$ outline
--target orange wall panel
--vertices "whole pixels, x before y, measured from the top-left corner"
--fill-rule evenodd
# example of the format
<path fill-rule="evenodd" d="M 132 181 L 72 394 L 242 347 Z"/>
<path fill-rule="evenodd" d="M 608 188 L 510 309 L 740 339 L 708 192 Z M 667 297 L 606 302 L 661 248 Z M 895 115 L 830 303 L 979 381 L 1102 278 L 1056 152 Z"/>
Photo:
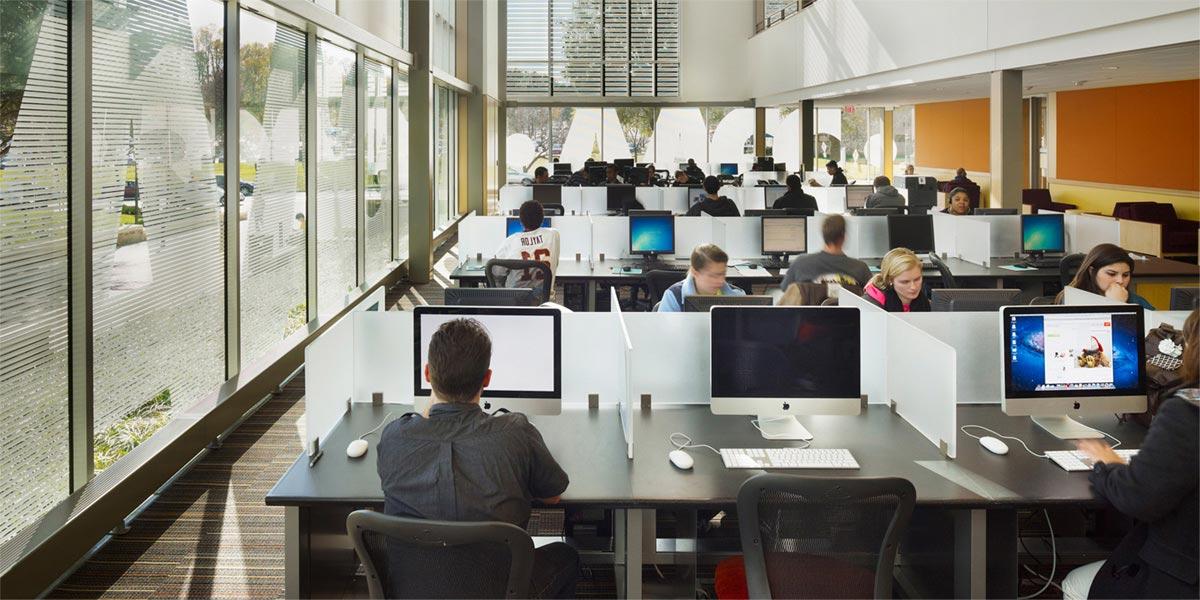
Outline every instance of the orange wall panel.
<path fill-rule="evenodd" d="M 989 117 L 989 102 L 986 98 L 961 101 L 921 104 L 916 105 L 914 109 L 916 156 L 923 167 L 950 169 L 962 167 L 971 172 L 986 172 L 990 171 L 989 156 L 990 130 Z"/>

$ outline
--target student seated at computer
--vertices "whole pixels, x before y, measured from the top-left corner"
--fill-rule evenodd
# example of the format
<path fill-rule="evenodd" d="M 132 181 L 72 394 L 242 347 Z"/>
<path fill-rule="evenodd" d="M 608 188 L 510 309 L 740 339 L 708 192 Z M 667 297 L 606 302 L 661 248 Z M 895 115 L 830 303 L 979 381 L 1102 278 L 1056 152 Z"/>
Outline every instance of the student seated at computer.
<path fill-rule="evenodd" d="M 1063 600 L 1093 598 L 1200 598 L 1197 582 L 1200 554 L 1198 547 L 1198 474 L 1200 393 L 1198 371 L 1200 367 L 1200 314 L 1194 309 L 1184 324 L 1184 349 L 1180 371 L 1184 387 L 1161 404 L 1135 457 L 1128 463 L 1102 440 L 1085 440 L 1078 442 L 1079 449 L 1093 459 L 1094 465 L 1089 477 L 1093 494 L 1135 521 L 1133 528 L 1122 540 L 1107 560 L 1088 564 L 1071 571 L 1062 582 Z"/>
<path fill-rule="evenodd" d="M 864 298 L 889 312 L 927 312 L 931 310 L 930 303 L 924 294 L 922 264 L 919 258 L 908 248 L 894 248 L 883 257 L 879 273 L 875 274 L 864 288 Z"/>
<path fill-rule="evenodd" d="M 977 186 L 977 184 L 968 178 L 965 169 L 960 166 L 956 171 L 956 176 L 947 184 L 952 187 L 961 187 L 966 188 L 968 187 Z"/>
<path fill-rule="evenodd" d="M 906 204 L 906 200 L 891 183 L 888 177 L 881 175 L 875 178 L 873 182 L 875 191 L 866 197 L 865 202 L 865 208 L 881 208 L 904 207 Z"/>
<path fill-rule="evenodd" d="M 963 188 L 959 187 L 954 187 L 947 195 L 947 205 L 941 212 L 947 214 L 959 216 L 969 215 L 971 212 L 969 193 Z"/>
<path fill-rule="evenodd" d="M 687 216 L 699 216 L 704 213 L 715 217 L 742 216 L 736 204 L 730 198 L 718 195 L 721 185 L 718 178 L 714 176 L 709 176 L 704 179 L 703 187 L 707 196 L 689 209 Z"/>
<path fill-rule="evenodd" d="M 714 244 L 703 244 L 696 247 L 691 254 L 689 271 L 685 279 L 668 288 L 658 306 L 657 312 L 683 312 L 684 297 L 697 295 L 716 296 L 745 296 L 745 291 L 726 282 L 726 272 L 729 259 L 727 254 Z"/>
<path fill-rule="evenodd" d="M 685 169 L 684 169 L 690 181 L 695 182 L 699 182 L 705 180 L 705 175 L 693 158 L 689 158 L 686 165 Z"/>
<path fill-rule="evenodd" d="M 793 259 L 782 281 L 780 289 L 786 292 L 792 283 L 833 283 L 860 288 L 864 287 L 871 277 L 868 265 L 862 261 L 846 256 L 843 251 L 846 235 L 846 221 L 843 216 L 834 214 L 826 217 L 821 226 L 824 247 L 820 252 L 802 255 Z"/>
<path fill-rule="evenodd" d="M 482 325 L 473 319 L 455 319 L 442 324 L 430 338 L 424 376 L 432 388 L 432 403 L 425 415 L 407 413 L 386 426 L 379 441 L 377 467 L 385 498 L 384 514 L 424 519 L 452 521 L 501 521 L 524 528 L 530 517 L 532 500 L 555 504 L 568 485 L 569 478 L 550 453 L 537 429 L 520 413 L 489 415 L 480 408 L 480 396 L 492 378 L 490 337 Z M 535 549 L 530 592 L 534 598 L 572 598 L 579 573 L 579 554 L 565 543 L 556 542 Z"/>
<path fill-rule="evenodd" d="M 594 162 L 590 159 L 586 159 L 582 168 L 572 174 L 567 183 L 568 186 L 590 186 L 594 184 L 591 180 L 588 170 Z"/>
<path fill-rule="evenodd" d="M 536 184 L 546 184 L 550 183 L 550 177 L 548 169 L 544 166 L 540 166 L 535 169 L 533 183 Z"/>
<path fill-rule="evenodd" d="M 545 219 L 543 206 L 536 201 L 531 200 L 523 203 L 519 210 L 519 217 L 523 230 L 508 237 L 497 251 L 496 258 L 505 259 L 532 260 L 548 263 L 552 274 L 556 273 L 559 260 L 560 240 L 559 232 L 552 228 L 542 226 Z M 540 275 L 536 270 L 527 272 L 515 270 L 509 273 L 507 287 L 533 287 L 538 283 L 534 278 Z M 549 285 L 550 295 L 554 295 L 553 280 Z"/>
<path fill-rule="evenodd" d="M 904 172 L 904 176 L 915 176 L 915 166 L 911 163 L 906 165 Z"/>
<path fill-rule="evenodd" d="M 1114 244 L 1105 243 L 1095 246 L 1085 257 L 1069 286 L 1109 298 L 1119 302 L 1137 304 L 1149 310 L 1155 309 L 1147 300 L 1127 290 L 1131 284 L 1134 268 L 1134 261 L 1124 249 Z M 1064 300 L 1065 290 L 1056 297 L 1055 304 L 1062 304 Z"/>
<path fill-rule="evenodd" d="M 674 178 L 671 182 L 671 187 L 686 187 L 689 183 L 689 179 L 686 173 L 682 170 L 676 170 L 674 174 Z"/>
<path fill-rule="evenodd" d="M 826 164 L 827 173 L 832 176 L 831 185 L 848 185 L 848 181 L 843 170 L 836 161 L 830 159 Z M 821 187 L 821 184 L 814 179 L 810 179 L 808 183 L 810 186 Z"/>
<path fill-rule="evenodd" d="M 618 174 L 616 165 L 610 164 L 606 167 L 604 185 L 624 184 L 624 179 Z"/>
<path fill-rule="evenodd" d="M 802 187 L 802 179 L 797 175 L 793 174 L 786 177 L 786 182 L 788 190 L 774 202 L 771 208 L 776 209 L 808 209 L 814 212 L 818 210 L 817 204 L 814 197 L 803 192 Z"/>

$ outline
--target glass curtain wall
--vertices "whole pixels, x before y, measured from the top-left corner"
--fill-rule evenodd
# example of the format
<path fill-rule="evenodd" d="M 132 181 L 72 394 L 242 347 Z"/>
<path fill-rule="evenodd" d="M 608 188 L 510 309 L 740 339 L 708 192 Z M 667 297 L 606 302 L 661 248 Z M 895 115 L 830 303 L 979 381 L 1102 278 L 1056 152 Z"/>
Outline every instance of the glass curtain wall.
<path fill-rule="evenodd" d="M 767 154 L 773 156 L 776 163 L 784 162 L 790 171 L 798 171 L 800 167 L 801 150 L 800 145 L 800 112 L 795 104 L 765 109 L 765 125 Z"/>
<path fill-rule="evenodd" d="M 435 86 L 433 107 L 434 121 L 434 133 L 433 138 L 435 146 L 434 174 L 435 228 L 440 230 L 450 224 L 459 213 L 457 203 L 457 183 L 458 97 L 454 91 L 441 86 Z"/>
<path fill-rule="evenodd" d="M 900 106 L 893 109 L 893 133 L 894 163 L 891 171 L 898 175 L 903 173 L 906 165 L 911 164 L 916 165 L 915 146 L 914 106 Z"/>
<path fill-rule="evenodd" d="M 338 310 L 343 306 L 345 295 L 356 286 L 356 86 L 355 53 L 323 40 L 317 40 L 317 167 L 318 179 L 317 202 L 317 271 L 318 309 L 322 315 Z"/>
<path fill-rule="evenodd" d="M 366 80 L 365 153 L 363 180 L 365 189 L 365 270 L 368 280 L 377 279 L 391 260 L 392 250 L 392 173 L 393 169 L 391 135 L 392 119 L 392 68 L 368 59 L 364 63 Z"/>
<path fill-rule="evenodd" d="M 396 192 L 395 223 L 394 228 L 397 247 L 396 260 L 406 260 L 409 255 L 409 152 L 408 147 L 409 113 L 409 91 L 407 70 L 397 72 L 395 90 L 398 112 L 395 116 L 397 123 L 396 128 L 398 139 L 394 140 L 393 148 L 397 155 Z"/>

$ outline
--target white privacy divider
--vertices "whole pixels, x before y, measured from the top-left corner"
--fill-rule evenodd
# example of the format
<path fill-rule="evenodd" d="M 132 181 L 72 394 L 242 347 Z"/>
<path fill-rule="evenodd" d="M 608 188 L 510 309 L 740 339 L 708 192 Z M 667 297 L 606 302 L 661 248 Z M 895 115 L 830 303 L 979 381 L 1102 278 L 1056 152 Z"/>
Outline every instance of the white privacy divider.
<path fill-rule="evenodd" d="M 1162 324 L 1167 324 L 1172 326 L 1181 331 L 1186 320 L 1190 316 L 1191 311 L 1180 310 L 1172 311 L 1164 311 L 1146 310 L 1144 317 L 1144 334 L 1148 334 L 1150 330 L 1155 328 Z"/>
<path fill-rule="evenodd" d="M 982 219 L 990 224 L 990 251 L 991 257 L 1013 257 L 1015 253 L 1021 250 L 1021 228 L 1019 215 L 988 215 L 984 216 L 973 216 L 972 219 Z"/>
<path fill-rule="evenodd" d="M 952 347 L 894 315 L 889 315 L 887 327 L 887 373 L 889 397 L 894 404 L 894 410 L 947 456 L 953 459 L 956 455 L 957 421 L 956 410 L 956 355 Z"/>
<path fill-rule="evenodd" d="M 323 440 L 329 431 L 343 415 L 354 394 L 354 329 L 353 317 L 356 313 L 350 313 L 332 325 L 305 348 L 305 449 L 311 455 L 314 440 Z"/>
<path fill-rule="evenodd" d="M 888 315 L 885 311 L 853 293 L 838 293 L 838 306 L 857 307 L 860 313 L 860 393 L 866 396 L 869 404 L 888 404 L 887 351 Z"/>
<path fill-rule="evenodd" d="M 663 195 L 662 190 L 665 188 L 640 186 L 635 188 L 635 197 L 643 206 L 647 210 L 663 210 Z"/>
<path fill-rule="evenodd" d="M 583 188 L 576 186 L 563 186 L 561 190 L 561 201 L 566 215 L 584 215 L 582 193 Z"/>
<path fill-rule="evenodd" d="M 582 193 L 582 214 L 605 215 L 607 212 L 607 195 L 608 191 L 606 187 L 586 187 L 580 188 Z"/>
<path fill-rule="evenodd" d="M 627 458 L 632 460 L 634 456 L 634 441 L 635 437 L 633 432 L 634 422 L 633 415 L 635 399 L 629 375 L 632 363 L 632 344 L 627 327 L 620 306 L 615 286 L 610 289 L 610 310 L 616 317 L 617 324 L 614 328 L 618 338 L 617 342 L 620 349 L 616 381 L 621 385 L 618 391 L 617 404 L 619 416 L 627 448 Z"/>
<path fill-rule="evenodd" d="M 590 393 L 598 395 L 601 404 L 615 405 L 626 390 L 626 382 L 615 377 L 624 361 L 624 354 L 618 330 L 612 316 L 603 312 L 574 312 L 562 314 L 562 397 L 564 406 L 570 404 L 587 404 Z"/>
<path fill-rule="evenodd" d="M 707 215 L 692 217 L 677 216 L 674 220 L 675 226 L 675 256 L 690 256 L 692 249 L 701 244 L 712 243 L 724 248 L 724 227 L 719 226 L 716 219 Z"/>
<path fill-rule="evenodd" d="M 630 374 L 631 390 L 635 398 L 648 393 L 655 404 L 672 403 L 708 403 L 711 399 L 710 386 L 709 343 L 710 322 L 708 313 L 630 313 L 624 315 L 630 333 L 633 350 Z"/>
<path fill-rule="evenodd" d="M 414 321 L 412 311 L 386 311 L 356 314 L 354 320 L 353 359 L 354 388 L 353 403 L 371 403 L 375 393 L 380 393 L 384 403 L 399 404 L 412 402 L 414 385 L 413 342 Z"/>
<path fill-rule="evenodd" d="M 957 363 L 963 366 L 963 371 L 967 376 L 957 378 L 957 403 L 962 404 L 999 404 L 1001 397 L 1002 362 L 998 350 L 1001 346 L 1001 334 L 1000 311 L 987 312 L 943 312 L 909 313 L 893 315 L 910 323 L 948 345 L 954 349 Z M 927 362 L 927 369 L 935 371 L 945 369 L 944 365 Z"/>
<path fill-rule="evenodd" d="M 746 210 L 757 210 L 767 208 L 765 204 L 765 188 L 758 186 L 753 187 L 748 187 L 734 188 L 738 193 L 739 198 L 736 201 L 742 214 L 745 214 Z"/>
<path fill-rule="evenodd" d="M 963 217 L 936 212 L 932 214 L 933 216 L 935 250 L 938 254 L 955 257 L 959 255 L 956 242 L 957 238 L 957 227 L 958 221 Z"/>
<path fill-rule="evenodd" d="M 714 220 L 724 226 L 724 243 L 719 245 L 733 259 L 759 258 L 763 257 L 762 246 L 761 217 L 718 217 Z"/>
<path fill-rule="evenodd" d="M 500 210 L 506 214 L 511 210 L 518 209 L 522 203 L 532 199 L 532 187 L 519 185 L 506 184 L 499 189 L 499 200 Z"/>
<path fill-rule="evenodd" d="M 592 259 L 599 260 L 599 254 L 604 254 L 606 259 L 618 259 L 628 256 L 629 244 L 628 217 L 615 216 L 591 216 L 592 226 Z"/>
<path fill-rule="evenodd" d="M 846 195 L 844 186 L 824 187 L 809 187 L 805 186 L 804 190 L 815 198 L 820 212 L 830 214 L 841 214 L 846 212 Z"/>
<path fill-rule="evenodd" d="M 889 250 L 886 216 L 866 216 L 846 215 L 847 228 L 845 253 L 849 256 L 856 258 L 876 258 L 884 256 Z"/>
<path fill-rule="evenodd" d="M 662 210 L 669 210 L 675 214 L 686 214 L 689 208 L 688 203 L 688 194 L 689 188 L 683 187 L 665 187 L 660 189 L 662 190 Z"/>
<path fill-rule="evenodd" d="M 822 251 L 824 244 L 822 233 L 822 226 L 824 221 L 829 215 L 822 212 L 817 212 L 811 217 L 807 217 L 806 226 L 807 253 L 812 254 Z"/>
<path fill-rule="evenodd" d="M 1116 301 L 1105 296 L 1096 294 L 1070 286 L 1063 287 L 1063 305 L 1085 306 L 1106 305 L 1121 305 L 1126 303 Z"/>
<path fill-rule="evenodd" d="M 1102 243 L 1118 243 L 1120 238 L 1120 222 L 1115 218 L 1096 215 L 1082 214 L 1071 214 L 1066 216 L 1067 242 L 1067 253 L 1087 253 L 1095 246 Z"/>
<path fill-rule="evenodd" d="M 460 261 L 474 259 L 477 254 L 481 254 L 484 260 L 492 258 L 505 240 L 506 217 L 500 216 L 485 216 L 469 215 L 459 222 L 459 253 Z"/>
<path fill-rule="evenodd" d="M 985 221 L 961 216 L 956 223 L 956 237 L 955 244 L 958 256 L 963 260 L 988 267 L 991 263 L 990 238 L 990 224 Z"/>
<path fill-rule="evenodd" d="M 551 217 L 551 223 L 553 228 L 559 231 L 560 243 L 560 260 L 573 260 L 578 252 L 584 260 L 591 255 L 592 243 L 592 222 L 590 216 L 567 216 L 563 217 Z"/>

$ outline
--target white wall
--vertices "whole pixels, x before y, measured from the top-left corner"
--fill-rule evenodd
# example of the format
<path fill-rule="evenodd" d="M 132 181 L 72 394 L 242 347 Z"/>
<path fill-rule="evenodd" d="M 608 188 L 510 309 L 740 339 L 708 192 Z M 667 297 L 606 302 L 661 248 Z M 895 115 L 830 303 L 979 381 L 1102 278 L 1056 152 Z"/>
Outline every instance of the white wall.
<path fill-rule="evenodd" d="M 821 0 L 795 16 L 751 38 L 747 44 L 750 95 L 765 105 L 797 98 L 846 94 L 887 86 L 941 79 L 1199 40 L 1200 0 L 904 0 Z"/>
<path fill-rule="evenodd" d="M 745 101 L 752 97 L 750 86 L 751 77 L 747 77 L 748 40 L 753 32 L 753 0 L 684 0 L 681 4 L 681 94 L 679 100 L 689 102 Z"/>

